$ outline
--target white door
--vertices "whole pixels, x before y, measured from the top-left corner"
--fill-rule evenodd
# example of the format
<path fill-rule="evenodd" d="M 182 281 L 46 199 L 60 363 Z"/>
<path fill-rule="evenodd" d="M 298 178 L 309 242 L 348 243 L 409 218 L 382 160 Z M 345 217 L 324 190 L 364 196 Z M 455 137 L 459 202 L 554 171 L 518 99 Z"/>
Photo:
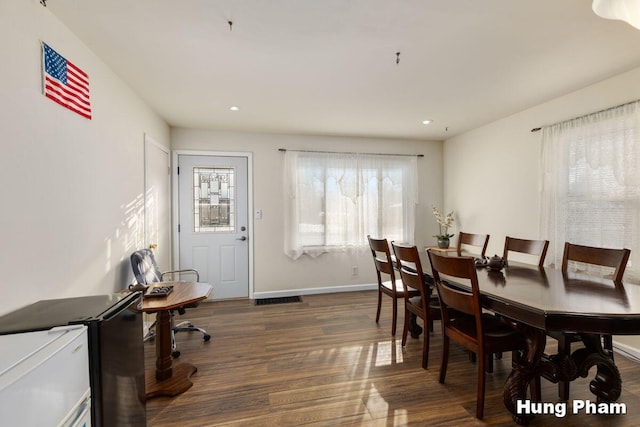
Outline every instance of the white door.
<path fill-rule="evenodd" d="M 183 269 L 192 268 L 198 270 L 201 282 L 207 282 L 213 286 L 212 298 L 216 299 L 249 297 L 248 190 L 248 162 L 246 157 L 227 157 L 179 154 L 178 158 L 179 230 L 179 267 Z"/>
<path fill-rule="evenodd" d="M 156 260 L 161 271 L 166 271 L 170 270 L 171 249 L 170 240 L 171 225 L 170 184 L 170 163 L 169 150 L 145 134 L 144 149 L 145 175 L 144 180 L 144 245 L 153 249 Z"/>

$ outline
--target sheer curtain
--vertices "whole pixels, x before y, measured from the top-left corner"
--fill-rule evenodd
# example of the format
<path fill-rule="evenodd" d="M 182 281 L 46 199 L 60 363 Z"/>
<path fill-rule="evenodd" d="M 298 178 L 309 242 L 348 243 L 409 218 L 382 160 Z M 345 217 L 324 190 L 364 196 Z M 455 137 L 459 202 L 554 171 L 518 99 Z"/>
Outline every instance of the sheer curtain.
<path fill-rule="evenodd" d="M 632 249 L 626 276 L 637 279 L 640 253 L 640 101 L 631 103 L 544 128 L 542 136 L 541 230 L 543 237 L 551 240 L 547 260 L 559 267 L 562 259 L 564 242 L 593 246 Z"/>
<path fill-rule="evenodd" d="M 391 240 L 409 242 L 413 240 L 415 225 L 415 206 L 418 200 L 417 158 L 413 156 L 305 152 L 287 151 L 285 155 L 284 186 L 285 208 L 285 235 L 284 252 L 294 260 L 303 254 L 315 256 L 328 252 L 359 250 L 364 251 L 368 246 L 366 235 L 385 237 Z"/>

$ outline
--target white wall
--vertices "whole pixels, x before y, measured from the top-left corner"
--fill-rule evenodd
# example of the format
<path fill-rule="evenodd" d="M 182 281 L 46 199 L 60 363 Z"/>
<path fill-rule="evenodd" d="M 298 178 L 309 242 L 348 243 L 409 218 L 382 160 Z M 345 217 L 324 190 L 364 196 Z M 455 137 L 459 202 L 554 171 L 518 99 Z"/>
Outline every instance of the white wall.
<path fill-rule="evenodd" d="M 184 129 L 172 129 L 171 137 L 173 150 L 204 150 L 252 152 L 254 164 L 254 209 L 263 209 L 263 220 L 254 220 L 254 290 L 257 296 L 291 295 L 299 293 L 351 289 L 363 284 L 372 284 L 376 282 L 374 265 L 369 252 L 361 255 L 324 254 L 314 259 L 304 255 L 295 262 L 283 254 L 283 209 L 282 176 L 284 156 L 277 148 L 298 149 L 319 149 L 333 151 L 347 151 L 404 154 L 425 154 L 423 158 L 418 158 L 420 195 L 420 204 L 418 208 L 415 240 L 418 245 L 433 245 L 437 227 L 430 209 L 432 203 L 440 204 L 442 200 L 442 142 L 436 142 L 334 137 L 279 135 L 203 131 Z M 359 276 L 352 276 L 353 265 L 358 266 Z"/>
<path fill-rule="evenodd" d="M 501 254 L 506 234 L 524 238 L 548 238 L 539 234 L 539 159 L 541 140 L 541 132 L 531 133 L 532 128 L 562 121 L 634 100 L 640 99 L 640 68 L 638 68 L 495 122 L 445 141 L 444 148 L 444 191 L 445 207 L 456 210 L 457 227 L 456 232 L 460 230 L 491 234 L 487 255 Z M 640 339 L 625 337 L 624 342 L 634 342 L 640 349 Z M 561 249 L 564 242 L 549 242 Z"/>
<path fill-rule="evenodd" d="M 128 254 L 142 244 L 143 136 L 145 132 L 169 147 L 169 129 L 166 123 L 154 113 L 78 39 L 36 0 L 1 0 L 0 5 L 0 44 L 3 55 L 0 90 L 0 129 L 2 133 L 0 171 L 2 209 L 0 213 L 0 314 L 41 299 L 109 293 L 124 288 L 131 278 Z M 45 42 L 89 74 L 93 120 L 87 120 L 45 98 L 41 90 L 41 40 Z"/>

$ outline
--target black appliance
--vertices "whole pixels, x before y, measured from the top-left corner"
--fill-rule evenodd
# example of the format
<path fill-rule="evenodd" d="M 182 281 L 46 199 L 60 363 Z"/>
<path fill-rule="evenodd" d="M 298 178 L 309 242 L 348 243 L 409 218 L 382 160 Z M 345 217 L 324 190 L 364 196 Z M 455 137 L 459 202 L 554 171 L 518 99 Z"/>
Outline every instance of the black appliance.
<path fill-rule="evenodd" d="M 141 302 L 141 291 L 128 294 L 114 294 L 47 300 L 41 300 L 0 317 L 0 335 L 49 329 L 53 327 L 72 324 L 85 324 L 88 328 L 88 340 L 92 414 L 91 419 L 92 427 L 113 427 L 118 426 L 137 427 L 146 425 L 145 375 L 142 314 L 140 310 Z"/>

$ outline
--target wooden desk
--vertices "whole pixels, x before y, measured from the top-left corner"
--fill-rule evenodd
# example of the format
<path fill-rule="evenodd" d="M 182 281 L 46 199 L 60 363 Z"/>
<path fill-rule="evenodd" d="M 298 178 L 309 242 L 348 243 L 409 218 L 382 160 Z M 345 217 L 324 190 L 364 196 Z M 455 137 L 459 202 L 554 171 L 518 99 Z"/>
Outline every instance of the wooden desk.
<path fill-rule="evenodd" d="M 158 396 L 174 396 L 184 392 L 193 385 L 189 378 L 198 370 L 194 365 L 187 363 L 181 363 L 173 367 L 171 352 L 172 345 L 171 322 L 171 315 L 170 310 L 205 299 L 210 295 L 212 288 L 210 284 L 191 282 L 160 282 L 149 287 L 173 285 L 175 290 L 166 297 L 143 298 L 142 311 L 149 313 L 156 313 L 156 370 L 149 370 L 145 373 L 146 389 L 146 397 L 150 398 Z"/>
<path fill-rule="evenodd" d="M 621 391 L 621 377 L 611 355 L 602 349 L 600 334 L 620 335 L 625 334 L 640 335 L 640 285 L 616 285 L 611 281 L 578 274 L 563 275 L 561 270 L 511 262 L 509 266 L 498 272 L 478 267 L 477 272 L 483 307 L 514 321 L 518 329 L 528 336 L 526 353 L 513 359 L 513 369 L 506 382 L 503 395 L 505 405 L 517 423 L 526 425 L 532 417 L 516 413 L 517 401 L 526 399 L 526 392 L 530 382 L 538 376 L 542 376 L 553 382 L 573 380 L 580 376 L 586 377 L 590 368 L 597 366 L 596 377 L 590 382 L 590 389 L 599 401 L 610 402 L 617 400 Z M 569 356 L 545 356 L 546 335 L 550 331 L 580 333 L 585 346 Z M 430 273 L 430 265 L 426 251 L 421 257 L 425 274 Z M 461 289 L 470 290 L 466 284 L 459 284 Z M 539 400 L 541 396 L 533 396 L 533 400 Z M 449 279 L 449 283 L 455 283 L 455 279 Z"/>

